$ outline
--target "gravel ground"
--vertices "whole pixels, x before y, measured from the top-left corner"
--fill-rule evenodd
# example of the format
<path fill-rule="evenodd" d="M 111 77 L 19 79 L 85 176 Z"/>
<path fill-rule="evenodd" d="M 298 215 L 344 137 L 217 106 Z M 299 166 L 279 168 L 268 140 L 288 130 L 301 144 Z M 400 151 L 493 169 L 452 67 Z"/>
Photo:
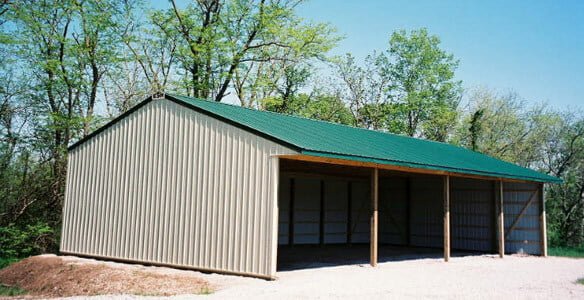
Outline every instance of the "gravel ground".
<path fill-rule="evenodd" d="M 275 281 L 211 274 L 197 274 L 218 289 L 214 294 L 202 296 L 186 295 L 171 297 L 175 299 L 189 299 L 195 297 L 202 297 L 216 299 L 270 299 L 327 298 L 398 299 L 442 298 L 456 299 L 584 299 L 584 286 L 574 282 L 579 278 L 584 277 L 584 259 L 576 259 L 553 257 L 548 258 L 508 256 L 503 259 L 489 255 L 478 256 L 454 257 L 448 264 L 438 258 L 416 259 L 381 263 L 375 268 L 363 265 L 325 266 L 279 272 L 279 279 Z M 141 297 L 135 296 L 99 296 L 94 299 L 135 299 Z"/>
<path fill-rule="evenodd" d="M 494 256 L 486 255 L 452 258 L 448 264 L 437 258 L 382 263 L 376 268 L 359 265 L 338 266 L 289 271 L 279 273 L 279 280 L 272 282 L 256 280 L 245 282 L 240 278 L 211 296 L 218 298 L 262 298 L 266 299 L 329 298 L 373 298 L 418 299 L 422 298 L 479 299 L 584 299 L 584 285 L 574 283 L 579 278 L 584 277 L 584 259 L 576 259 L 552 257 L 545 258 L 508 256 L 503 259 Z"/>

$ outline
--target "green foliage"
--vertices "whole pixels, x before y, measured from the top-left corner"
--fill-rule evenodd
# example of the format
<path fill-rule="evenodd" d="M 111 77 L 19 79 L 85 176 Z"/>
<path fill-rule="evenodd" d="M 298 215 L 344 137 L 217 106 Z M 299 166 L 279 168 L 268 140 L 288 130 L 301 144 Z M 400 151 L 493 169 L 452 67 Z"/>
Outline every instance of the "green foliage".
<path fill-rule="evenodd" d="M 454 80 L 454 72 L 458 65 L 458 61 L 451 55 L 440 48 L 440 39 L 436 36 L 430 35 L 425 28 L 408 32 L 403 30 L 392 33 L 388 50 L 385 54 L 386 58 L 382 58 L 383 70 L 388 70 L 382 75 L 387 77 L 390 84 L 388 90 L 391 103 L 397 107 L 398 119 L 404 121 L 405 134 L 412 136 L 419 135 L 433 140 L 445 141 L 450 127 L 456 118 L 456 111 L 461 91 L 461 82 Z"/>
<path fill-rule="evenodd" d="M 358 64 L 353 56 L 348 54 L 344 57 L 338 57 L 333 60 L 338 78 L 342 81 L 339 92 L 352 110 L 357 125 L 374 129 L 386 130 L 395 133 L 441 141 L 446 141 L 457 120 L 457 108 L 461 93 L 461 82 L 454 79 L 454 72 L 458 64 L 454 57 L 441 49 L 438 37 L 429 35 L 426 29 L 407 31 L 397 31 L 393 33 L 389 42 L 389 49 L 381 53 L 374 53 L 366 57 L 363 65 Z"/>
<path fill-rule="evenodd" d="M 276 111 L 308 118 L 316 119 L 343 124 L 352 124 L 353 119 L 349 110 L 339 98 L 329 95 L 313 95 L 301 94 L 291 98 L 285 109 L 282 108 L 284 100 L 279 97 L 271 98 L 267 98 L 262 101 L 262 104 L 265 110 Z"/>
<path fill-rule="evenodd" d="M 0 296 L 15 296 L 24 295 L 28 292 L 18 287 L 7 286 L 2 284 L 0 284 Z"/>
<path fill-rule="evenodd" d="M 584 258 L 584 246 L 579 246 L 581 247 L 549 247 L 548 250 L 548 254 L 551 256 L 574 257 L 575 258 Z"/>
<path fill-rule="evenodd" d="M 584 285 L 584 278 L 579 278 L 576 282 L 576 283 Z"/>
<path fill-rule="evenodd" d="M 281 71 L 293 65 L 297 65 L 324 58 L 324 54 L 332 48 L 338 39 L 334 35 L 334 30 L 329 24 L 307 22 L 298 16 L 295 9 L 299 2 L 285 1 L 257 1 L 226 0 L 222 1 L 199 1 L 190 3 L 183 9 L 179 9 L 175 1 L 171 1 L 171 9 L 152 14 L 152 21 L 155 25 L 155 35 L 170 39 L 174 38 L 176 49 L 174 56 L 179 63 L 176 68 L 182 78 L 178 82 L 178 87 L 189 95 L 201 98 L 213 98 L 219 102 L 228 94 L 228 88 L 233 87 L 238 91 L 237 95 L 242 104 L 249 106 L 258 100 L 258 92 L 262 93 L 264 97 L 271 96 L 270 86 L 279 81 L 284 75 Z"/>
<path fill-rule="evenodd" d="M 24 226 L 24 228 L 20 228 L 12 224 L 4 227 L 0 227 L 0 257 L 7 258 L 22 258 L 46 252 L 54 244 L 53 235 L 53 230 L 47 224 L 37 223 L 37 224 Z"/>
<path fill-rule="evenodd" d="M 20 260 L 21 259 L 15 258 L 8 258 L 0 257 L 0 269 L 2 269 L 13 263 L 14 263 Z"/>

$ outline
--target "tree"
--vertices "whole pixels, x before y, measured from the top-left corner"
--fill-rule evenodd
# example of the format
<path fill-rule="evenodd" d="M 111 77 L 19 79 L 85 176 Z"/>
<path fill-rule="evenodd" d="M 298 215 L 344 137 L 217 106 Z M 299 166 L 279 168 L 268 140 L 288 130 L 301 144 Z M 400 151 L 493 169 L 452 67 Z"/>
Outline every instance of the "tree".
<path fill-rule="evenodd" d="M 543 105 L 529 106 L 516 94 L 510 93 L 501 95 L 489 90 L 482 89 L 471 93 L 469 109 L 463 112 L 462 120 L 453 139 L 454 142 L 480 152 L 549 174 L 561 178 L 563 183 L 546 185 L 546 205 L 549 228 L 550 245 L 571 246 L 581 245 L 584 241 L 584 120 L 581 112 L 560 112 L 552 110 Z"/>
<path fill-rule="evenodd" d="M 41 1 L 23 1 L 7 2 L 8 12 L 2 15 L 2 51 L 8 54 L 2 59 L 10 59 L 10 64 L 0 64 L 0 96 L 2 100 L 2 121 L 0 125 L 0 137 L 3 141 L 1 149 L 3 167 L 1 188 L 3 197 L 1 226 L 14 222 L 24 224 L 39 220 L 56 229 L 60 221 L 67 163 L 66 148 L 74 140 L 87 134 L 96 126 L 95 109 L 99 100 L 99 91 L 104 87 L 105 79 L 116 70 L 121 43 L 120 27 L 124 25 L 126 9 L 132 9 L 133 1 L 63 0 Z M 12 77 L 3 77 L 4 73 Z"/>
<path fill-rule="evenodd" d="M 271 64 L 278 62 L 285 64 L 278 66 L 283 70 L 293 64 L 320 57 L 334 45 L 336 38 L 331 36 L 333 30 L 327 24 L 313 24 L 305 22 L 295 14 L 295 8 L 302 1 L 261 0 L 257 1 L 241 0 L 211 1 L 197 1 L 180 10 L 175 1 L 171 1 L 172 9 L 160 14 L 170 21 L 167 28 L 161 32 L 169 36 L 180 36 L 177 46 L 177 57 L 184 75 L 182 79 L 184 89 L 188 94 L 201 98 L 212 98 L 216 101 L 220 101 L 231 92 L 227 90 L 235 87 L 240 97 L 245 96 L 244 89 L 250 88 L 266 87 L 262 83 Z M 248 106 L 258 99 L 239 99 Z M 257 81 L 250 85 L 248 80 Z"/>
<path fill-rule="evenodd" d="M 534 163 L 542 160 L 542 149 L 537 149 L 551 139 L 552 132 L 561 121 L 561 117 L 555 112 L 542 105 L 529 107 L 517 94 L 511 93 L 500 95 L 492 91 L 484 89 L 480 89 L 471 93 L 469 97 L 469 108 L 463 112 L 462 121 L 452 141 L 474 150 L 528 167 L 541 168 Z"/>
<path fill-rule="evenodd" d="M 334 64 L 337 76 L 343 84 L 341 91 L 344 100 L 348 103 L 355 118 L 357 126 L 385 130 L 395 133 L 441 141 L 446 141 L 449 133 L 454 127 L 457 116 L 457 108 L 461 92 L 461 82 L 454 80 L 454 72 L 458 64 L 454 57 L 441 49 L 438 37 L 429 35 L 426 28 L 409 32 L 397 31 L 392 34 L 389 43 L 389 49 L 381 53 L 374 53 L 366 57 L 363 66 L 360 66 L 350 54 L 336 60 Z"/>
<path fill-rule="evenodd" d="M 389 78 L 388 97 L 397 114 L 397 120 L 404 123 L 401 127 L 406 128 L 404 133 L 410 136 L 419 136 L 441 141 L 445 141 L 449 130 L 456 118 L 456 110 L 460 98 L 461 88 L 461 82 L 454 80 L 454 72 L 458 65 L 458 61 L 451 55 L 440 48 L 440 41 L 438 37 L 429 35 L 426 28 L 409 32 L 399 31 L 393 33 L 389 43 L 389 48 L 382 59 L 383 76 Z"/>
<path fill-rule="evenodd" d="M 393 132 L 397 131 L 388 124 L 388 105 L 386 91 L 388 87 L 389 83 L 386 76 L 383 76 L 383 72 L 379 57 L 375 52 L 365 58 L 363 66 L 359 65 L 353 55 L 347 54 L 343 57 L 336 57 L 333 61 L 336 76 L 340 79 L 341 85 L 330 84 L 335 87 L 336 91 L 348 105 L 355 121 L 355 126 L 373 129 L 384 129 Z"/>
<path fill-rule="evenodd" d="M 547 192 L 546 210 L 548 210 L 549 232 L 550 241 L 552 245 L 569 246 L 578 246 L 584 244 L 584 118 L 581 113 L 563 113 L 561 122 L 554 129 L 551 137 L 545 145 L 544 154 L 542 161 L 542 169 L 553 175 L 563 179 L 562 184 L 548 185 Z"/>
<path fill-rule="evenodd" d="M 321 93 L 315 90 L 312 94 L 306 94 L 302 93 L 294 96 L 286 100 L 279 96 L 276 97 L 263 99 L 262 104 L 263 109 L 283 113 L 309 118 L 332 122 L 342 124 L 352 125 L 354 120 L 349 110 L 339 98 L 333 95 Z M 284 101 L 288 102 L 286 106 L 281 105 Z"/>

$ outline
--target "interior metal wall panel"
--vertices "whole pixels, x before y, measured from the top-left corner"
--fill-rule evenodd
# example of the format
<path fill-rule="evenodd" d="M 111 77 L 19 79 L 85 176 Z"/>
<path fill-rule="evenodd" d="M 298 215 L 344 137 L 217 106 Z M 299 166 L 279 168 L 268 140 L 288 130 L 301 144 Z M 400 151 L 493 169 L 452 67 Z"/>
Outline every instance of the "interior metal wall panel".
<path fill-rule="evenodd" d="M 406 245 L 408 240 L 408 218 L 407 181 L 408 179 L 404 177 L 381 177 L 379 184 L 379 242 L 385 244 Z"/>
<path fill-rule="evenodd" d="M 370 225 L 371 205 L 370 182 L 368 181 L 353 181 L 351 184 L 351 224 L 350 226 L 351 230 L 351 243 L 369 243 L 370 239 Z"/>
<path fill-rule="evenodd" d="M 420 176 L 411 178 L 411 199 L 410 237 L 411 245 L 425 247 L 443 247 L 443 178 L 439 176 Z"/>
<path fill-rule="evenodd" d="M 241 129 L 166 100 L 154 100 L 72 150 L 69 156 L 61 245 L 61 251 L 67 253 L 161 264 L 272 277 L 276 270 L 278 163 L 277 155 L 296 152 Z"/>
<path fill-rule="evenodd" d="M 541 223 L 540 219 L 541 207 L 539 191 L 537 183 L 504 183 L 503 188 L 504 191 L 503 196 L 504 217 L 505 225 L 505 253 L 519 253 L 521 252 L 536 255 L 541 255 Z"/>
<path fill-rule="evenodd" d="M 348 202 L 348 183 L 346 180 L 330 179 L 325 179 L 323 183 L 324 191 L 324 243 L 330 244 L 347 243 Z"/>
<path fill-rule="evenodd" d="M 289 244 L 289 240 L 290 236 L 289 234 L 290 222 L 290 207 L 291 203 L 290 201 L 291 177 L 284 174 L 280 174 L 279 178 L 278 201 L 279 214 L 278 221 L 278 245 L 285 245 Z"/>
<path fill-rule="evenodd" d="M 492 252 L 495 246 L 495 211 L 494 186 L 493 181 L 459 178 L 451 177 L 451 190 L 450 211 L 451 245 L 452 249 Z"/>
<path fill-rule="evenodd" d="M 309 178 L 299 177 L 295 179 L 293 225 L 294 223 L 294 244 L 318 244 L 320 240 L 320 196 L 321 180 L 317 178 Z"/>
<path fill-rule="evenodd" d="M 321 237 L 324 244 L 337 244 L 349 242 L 348 230 L 350 232 L 350 238 L 352 243 L 365 243 L 369 241 L 369 216 L 370 210 L 369 187 L 368 181 L 339 177 L 319 176 L 315 174 L 308 176 L 297 174 L 292 175 L 285 173 L 280 175 L 279 196 L 279 245 L 288 245 L 290 232 L 289 221 L 291 214 L 293 218 L 293 244 L 317 244 L 321 242 Z M 293 209 L 290 215 L 290 198 L 293 194 Z M 323 217 L 321 225 L 321 216 Z"/>

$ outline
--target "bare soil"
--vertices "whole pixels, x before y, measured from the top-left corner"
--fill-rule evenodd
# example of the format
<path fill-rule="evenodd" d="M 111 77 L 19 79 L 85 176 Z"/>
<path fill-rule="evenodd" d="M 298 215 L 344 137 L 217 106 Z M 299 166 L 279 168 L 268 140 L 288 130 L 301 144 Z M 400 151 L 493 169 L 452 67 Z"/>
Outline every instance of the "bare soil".
<path fill-rule="evenodd" d="M 100 295 L 125 294 L 155 296 L 166 296 L 184 294 L 206 294 L 212 291 L 211 285 L 205 280 L 199 277 L 197 272 L 175 270 L 167 268 L 149 267 L 138 265 L 105 262 L 68 256 L 41 255 L 28 258 L 0 270 L 0 283 L 9 286 L 16 286 L 28 291 L 27 297 L 37 298 Z"/>

